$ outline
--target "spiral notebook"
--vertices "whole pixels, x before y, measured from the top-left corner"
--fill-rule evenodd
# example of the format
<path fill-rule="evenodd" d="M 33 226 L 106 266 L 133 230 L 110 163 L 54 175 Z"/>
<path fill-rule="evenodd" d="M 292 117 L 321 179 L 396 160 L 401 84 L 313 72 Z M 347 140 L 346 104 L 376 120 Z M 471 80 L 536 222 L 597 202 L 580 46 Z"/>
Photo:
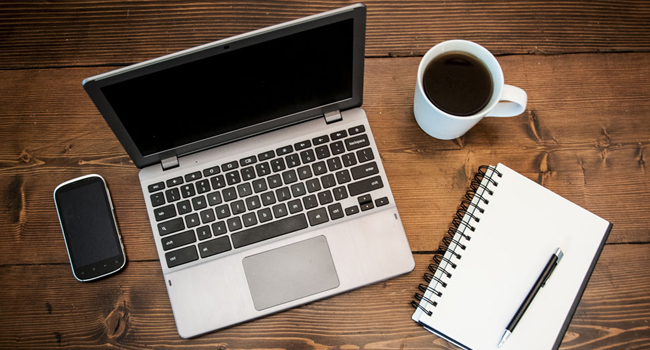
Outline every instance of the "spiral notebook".
<path fill-rule="evenodd" d="M 430 267 L 425 276 L 426 284 L 421 284 L 412 304 L 417 309 L 411 318 L 431 332 L 464 349 L 485 350 L 496 349 L 507 325 L 532 287 L 551 255 L 560 247 L 565 254 L 544 286 L 538 293 L 508 340 L 500 349 L 545 349 L 558 349 L 612 227 L 611 223 L 574 204 L 503 165 L 480 167 Z"/>

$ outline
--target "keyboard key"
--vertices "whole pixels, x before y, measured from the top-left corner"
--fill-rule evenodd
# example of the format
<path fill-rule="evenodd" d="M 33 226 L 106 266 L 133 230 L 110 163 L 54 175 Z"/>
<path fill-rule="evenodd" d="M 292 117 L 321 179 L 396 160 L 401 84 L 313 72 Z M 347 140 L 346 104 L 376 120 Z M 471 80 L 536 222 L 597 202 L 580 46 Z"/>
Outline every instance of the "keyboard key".
<path fill-rule="evenodd" d="M 367 202 L 369 203 L 361 204 L 360 206 L 362 211 L 366 211 L 374 208 L 374 206 L 372 202 Z"/>
<path fill-rule="evenodd" d="M 221 168 L 223 171 L 227 171 L 236 169 L 240 166 L 239 165 L 237 161 L 232 161 L 222 165 Z"/>
<path fill-rule="evenodd" d="M 270 164 L 271 168 L 274 172 L 277 172 L 282 171 L 286 169 L 286 166 L 283 158 L 278 158 L 271 160 Z"/>
<path fill-rule="evenodd" d="M 154 216 L 156 220 L 156 221 L 160 221 L 173 217 L 177 215 L 174 205 L 166 205 L 168 206 L 161 207 L 154 209 Z"/>
<path fill-rule="evenodd" d="M 235 171 L 225 174 L 226 181 L 228 184 L 229 185 L 233 185 L 241 182 L 241 178 L 239 173 L 240 172 Z"/>
<path fill-rule="evenodd" d="M 271 169 L 269 163 L 267 162 L 263 163 L 261 163 L 256 165 L 255 167 L 258 176 L 265 176 L 271 173 Z"/>
<path fill-rule="evenodd" d="M 292 214 L 294 214 L 303 210 L 302 203 L 298 198 L 287 203 L 289 212 Z"/>
<path fill-rule="evenodd" d="M 271 176 L 267 177 L 269 188 L 273 189 L 274 188 L 280 187 L 283 183 L 282 184 L 282 180 L 279 174 L 275 174 Z"/>
<path fill-rule="evenodd" d="M 161 191 L 161 193 L 155 193 L 150 196 L 150 199 L 153 207 L 156 207 L 165 204 L 165 200 L 164 195 Z"/>
<path fill-rule="evenodd" d="M 318 179 L 311 179 L 306 182 L 306 186 L 309 193 L 313 193 L 317 191 L 321 190 L 321 188 L 320 183 Z"/>
<path fill-rule="evenodd" d="M 333 199 L 331 191 L 327 190 L 328 191 L 325 191 L 318 193 L 318 198 L 320 205 L 324 205 L 333 202 Z"/>
<path fill-rule="evenodd" d="M 297 169 L 298 173 L 298 176 L 300 180 L 304 180 L 308 178 L 312 177 L 312 172 L 310 167 L 308 166 L 304 166 Z"/>
<path fill-rule="evenodd" d="M 212 237 L 212 234 L 209 226 L 203 226 L 196 229 L 196 234 L 199 240 L 204 240 Z"/>
<path fill-rule="evenodd" d="M 222 199 L 220 193 L 219 194 L 218 190 L 207 195 L 208 204 L 211 206 L 213 206 L 222 203 Z"/>
<path fill-rule="evenodd" d="M 267 188 L 266 181 L 263 179 L 260 179 L 253 181 L 253 188 L 255 193 L 259 193 L 263 191 L 267 190 Z"/>
<path fill-rule="evenodd" d="M 300 159 L 299 155 L 294 153 L 295 154 L 291 154 L 285 157 L 286 164 L 288 168 L 292 168 L 301 165 Z"/>
<path fill-rule="evenodd" d="M 343 164 L 347 167 L 357 164 L 357 161 L 355 156 L 354 153 L 347 153 L 341 156 Z"/>
<path fill-rule="evenodd" d="M 327 163 L 329 171 L 333 172 L 337 170 L 342 169 L 343 166 L 342 165 L 340 158 L 336 157 L 335 158 L 331 158 L 327 160 Z"/>
<path fill-rule="evenodd" d="M 299 143 L 294 144 L 294 147 L 296 151 L 301 150 L 306 148 L 311 147 L 311 142 L 308 140 L 304 140 L 306 141 L 297 142 Z"/>
<path fill-rule="evenodd" d="M 276 202 L 276 199 L 274 193 L 270 191 L 262 194 L 261 195 L 261 199 L 264 206 L 266 206 L 277 203 Z"/>
<path fill-rule="evenodd" d="M 231 250 L 232 248 L 228 237 L 222 237 L 201 243 L 198 246 L 201 258 L 205 258 Z"/>
<path fill-rule="evenodd" d="M 261 161 L 269 160 L 270 159 L 275 157 L 275 153 L 272 149 L 271 151 L 264 152 L 259 154 L 258 156 L 258 160 Z"/>
<path fill-rule="evenodd" d="M 293 151 L 293 147 L 290 145 L 288 145 L 277 149 L 276 152 L 277 155 L 280 156 L 294 152 Z"/>
<path fill-rule="evenodd" d="M 331 144 L 330 145 L 331 154 L 333 155 L 337 155 L 345 152 L 345 149 L 343 143 L 344 142 L 338 141 Z"/>
<path fill-rule="evenodd" d="M 326 158 L 330 156 L 330 152 L 328 147 L 327 145 L 323 145 L 315 148 L 316 157 L 319 159 L 321 159 Z"/>
<path fill-rule="evenodd" d="M 176 204 L 177 210 L 179 215 L 183 215 L 188 213 L 192 211 L 192 208 L 189 200 L 186 200 L 179 202 Z"/>
<path fill-rule="evenodd" d="M 357 157 L 359 161 L 359 163 L 363 163 L 374 159 L 374 155 L 371 148 L 365 148 L 367 149 L 360 150 L 356 152 Z"/>
<path fill-rule="evenodd" d="M 383 183 L 380 176 L 376 176 L 374 177 L 352 183 L 347 185 L 348 187 L 348 191 L 351 196 L 356 196 L 360 194 L 372 191 L 383 187 Z"/>
<path fill-rule="evenodd" d="M 300 152 L 300 157 L 303 163 L 306 164 L 312 162 L 316 160 L 316 157 L 313 150 L 309 149 Z"/>
<path fill-rule="evenodd" d="M 203 175 L 206 177 L 212 176 L 217 174 L 220 173 L 220 167 L 218 166 L 213 166 L 215 167 L 208 168 L 203 170 Z"/>
<path fill-rule="evenodd" d="M 181 178 L 180 176 L 168 180 L 166 181 L 167 187 L 171 187 L 182 184 L 183 182 L 182 176 Z"/>
<path fill-rule="evenodd" d="M 254 179 L 256 176 L 253 166 L 249 166 L 241 170 L 241 177 L 244 181 L 248 181 Z"/>
<path fill-rule="evenodd" d="M 366 134 L 356 136 L 352 137 L 345 140 L 345 144 L 348 151 L 352 151 L 358 149 L 369 146 L 370 144 L 368 138 Z"/>
<path fill-rule="evenodd" d="M 255 214 L 254 212 L 252 213 L 248 213 L 243 215 L 242 217 L 243 223 L 245 227 L 249 227 L 254 225 L 257 224 L 257 219 Z"/>
<path fill-rule="evenodd" d="M 336 203 L 327 207 L 330 217 L 332 220 L 336 220 L 341 218 L 344 217 L 344 213 L 342 207 L 340 203 Z"/>
<path fill-rule="evenodd" d="M 323 135 L 312 139 L 312 141 L 314 146 L 322 144 L 330 141 L 329 136 L 327 135 Z"/>
<path fill-rule="evenodd" d="M 252 195 L 253 191 L 250 184 L 248 183 L 244 183 L 237 186 L 237 191 L 240 198 L 246 197 L 247 196 Z"/>
<path fill-rule="evenodd" d="M 190 246 L 188 247 L 182 248 L 165 254 L 165 256 L 168 268 L 172 268 L 192 261 L 198 260 L 198 255 L 195 246 Z"/>
<path fill-rule="evenodd" d="M 350 136 L 355 135 L 366 131 L 364 125 L 361 125 L 347 129 Z"/>
<path fill-rule="evenodd" d="M 321 179 L 322 187 L 325 188 L 329 188 L 335 186 L 336 184 L 335 178 L 333 174 L 328 174 L 323 176 L 319 179 Z"/>
<path fill-rule="evenodd" d="M 332 189 L 334 199 L 338 201 L 344 199 L 348 197 L 347 191 L 345 187 L 344 186 L 340 186 L 342 187 L 339 187 Z"/>
<path fill-rule="evenodd" d="M 376 199 L 375 202 L 376 207 L 380 207 L 388 204 L 389 203 L 389 199 L 386 197 L 381 197 L 383 198 Z"/>
<path fill-rule="evenodd" d="M 227 217 L 230 216 L 230 209 L 228 205 L 224 204 L 215 208 L 215 211 L 218 219 L 222 219 Z"/>
<path fill-rule="evenodd" d="M 359 207 L 355 205 L 347 208 L 345 210 L 346 215 L 348 215 L 348 216 L 356 214 L 360 212 Z"/>
<path fill-rule="evenodd" d="M 272 209 L 274 216 L 277 219 L 285 216 L 288 215 L 287 209 L 284 203 L 280 203 L 280 204 L 273 206 Z"/>
<path fill-rule="evenodd" d="M 329 221 L 326 210 L 325 208 L 319 208 L 308 212 L 307 211 L 307 215 L 309 219 L 309 222 L 311 226 L 315 226 L 326 222 Z"/>
<path fill-rule="evenodd" d="M 330 134 L 332 141 L 337 140 L 343 138 L 347 136 L 347 132 L 344 130 L 343 130 Z"/>
<path fill-rule="evenodd" d="M 215 176 L 210 179 L 211 183 L 213 189 L 217 189 L 225 187 L 226 185 L 225 179 L 223 175 L 219 175 Z"/>
<path fill-rule="evenodd" d="M 362 164 L 362 165 L 354 167 L 350 169 L 353 179 L 355 180 L 370 176 L 378 173 L 378 167 L 376 162 L 372 162 L 370 163 Z"/>
<path fill-rule="evenodd" d="M 194 185 L 191 183 L 181 186 L 180 191 L 183 197 L 184 198 L 188 198 L 193 196 L 196 194 Z"/>
<path fill-rule="evenodd" d="M 231 232 L 236 231 L 242 228 L 242 224 L 240 218 L 238 217 L 234 217 L 227 220 L 227 222 L 228 230 Z"/>
<path fill-rule="evenodd" d="M 220 221 L 212 224 L 211 226 L 214 236 L 218 236 L 227 233 L 226 225 L 224 221 Z"/>
<path fill-rule="evenodd" d="M 259 197 L 257 196 L 251 196 L 253 197 L 246 198 L 245 202 L 246 202 L 247 209 L 250 211 L 257 209 L 261 207 L 261 203 Z"/>
<path fill-rule="evenodd" d="M 193 213 L 186 216 L 185 217 L 185 223 L 188 229 L 189 228 L 194 227 L 199 225 L 200 223 L 199 217 L 197 213 Z"/>
<path fill-rule="evenodd" d="M 275 191 L 277 200 L 280 202 L 288 200 L 292 198 L 291 195 L 291 193 L 288 187 L 284 187 L 280 188 Z"/>
<path fill-rule="evenodd" d="M 314 195 L 308 195 L 310 196 L 303 197 L 302 202 L 303 200 L 303 205 L 305 209 L 310 209 L 318 206 L 318 202 L 316 196 Z"/>
<path fill-rule="evenodd" d="M 282 178 L 284 182 L 284 184 L 290 184 L 296 182 L 298 179 L 295 171 L 293 170 L 289 170 L 287 171 L 282 173 Z"/>
<path fill-rule="evenodd" d="M 283 235 L 308 227 L 306 219 L 304 214 L 297 214 L 297 215 L 284 218 L 273 222 L 248 229 L 231 235 L 233 246 L 238 248 Z"/>
<path fill-rule="evenodd" d="M 193 209 L 196 211 L 207 207 L 207 203 L 205 198 L 204 196 L 200 196 L 192 199 L 192 201 Z"/>
<path fill-rule="evenodd" d="M 292 185 L 291 186 L 291 193 L 293 197 L 299 197 L 306 194 L 306 190 L 304 184 L 302 183 L 297 183 Z"/>
<path fill-rule="evenodd" d="M 186 182 L 194 181 L 199 179 L 202 178 L 201 172 L 197 171 L 198 172 L 195 172 L 188 174 L 185 175 L 184 178 Z"/>
<path fill-rule="evenodd" d="M 193 230 L 189 230 L 184 232 L 166 237 L 162 239 L 162 244 L 164 252 L 165 251 L 173 249 L 182 246 L 195 242 L 196 242 L 196 238 Z"/>
<path fill-rule="evenodd" d="M 366 195 L 359 196 L 358 199 L 359 204 L 365 204 L 371 202 L 372 202 L 372 198 L 370 194 L 366 194 Z"/>
<path fill-rule="evenodd" d="M 260 224 L 261 223 L 267 222 L 273 218 L 272 216 L 271 209 L 269 208 L 266 208 L 259 210 L 257 213 Z"/>
<path fill-rule="evenodd" d="M 324 162 L 322 161 L 312 164 L 313 174 L 317 176 L 320 175 L 321 175 L 327 172 L 327 169 Z"/>
<path fill-rule="evenodd" d="M 351 181 L 350 172 L 346 169 L 334 173 L 339 184 L 343 184 Z"/>
<path fill-rule="evenodd" d="M 224 201 L 228 202 L 238 198 L 236 189 L 234 187 L 230 187 L 223 190 L 222 191 L 222 197 Z"/>
<path fill-rule="evenodd" d="M 200 212 L 201 221 L 204 225 L 205 224 L 215 221 L 215 215 L 213 209 L 209 208 Z"/>
<path fill-rule="evenodd" d="M 240 165 L 243 166 L 255 164 L 257 162 L 257 158 L 253 155 L 254 156 L 247 157 L 240 160 Z"/>
<path fill-rule="evenodd" d="M 155 192 L 161 190 L 165 188 L 165 186 L 164 182 L 159 182 L 148 186 L 148 189 L 149 193 Z"/>
<path fill-rule="evenodd" d="M 197 181 L 195 185 L 196 187 L 197 193 L 201 194 L 207 192 L 211 190 L 209 180 L 205 179 L 203 180 Z"/>
<path fill-rule="evenodd" d="M 237 200 L 239 201 L 232 202 L 230 205 L 231 209 L 231 213 L 234 215 L 237 215 L 242 213 L 246 211 L 246 208 L 243 200 Z"/>
<path fill-rule="evenodd" d="M 164 222 L 158 224 L 158 231 L 161 237 L 184 229 L 185 228 L 184 224 L 183 219 L 179 217 L 168 221 Z"/>
<path fill-rule="evenodd" d="M 173 188 L 165 191 L 165 195 L 167 200 L 167 202 L 173 202 L 181 199 L 181 197 L 180 192 L 178 188 Z"/>

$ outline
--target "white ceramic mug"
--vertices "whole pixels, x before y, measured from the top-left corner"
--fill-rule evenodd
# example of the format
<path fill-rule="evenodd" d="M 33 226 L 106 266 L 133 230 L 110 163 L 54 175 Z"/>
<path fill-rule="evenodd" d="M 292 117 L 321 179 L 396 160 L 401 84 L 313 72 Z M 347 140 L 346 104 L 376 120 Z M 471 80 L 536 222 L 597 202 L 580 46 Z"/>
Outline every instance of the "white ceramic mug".
<path fill-rule="evenodd" d="M 527 100 L 527 95 L 525 91 L 517 87 L 504 84 L 504 78 L 502 70 L 497 60 L 487 49 L 473 42 L 462 40 L 450 40 L 438 44 L 429 50 L 424 56 L 419 65 L 414 98 L 414 115 L 419 126 L 428 134 L 439 139 L 448 140 L 460 137 L 485 117 L 510 117 L 518 115 L 525 111 Z M 463 52 L 471 55 L 483 62 L 488 69 L 492 78 L 493 88 L 492 96 L 486 106 L 478 113 L 468 116 L 457 116 L 445 112 L 436 107 L 428 98 L 423 88 L 423 75 L 428 64 L 436 57 L 447 52 Z"/>

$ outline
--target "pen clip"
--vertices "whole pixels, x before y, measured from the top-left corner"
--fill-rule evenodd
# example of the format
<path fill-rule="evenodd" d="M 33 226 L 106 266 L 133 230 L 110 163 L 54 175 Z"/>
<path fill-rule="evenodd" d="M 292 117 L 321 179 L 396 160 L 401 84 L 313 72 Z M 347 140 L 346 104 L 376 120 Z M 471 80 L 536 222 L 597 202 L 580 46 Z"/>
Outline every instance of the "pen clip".
<path fill-rule="evenodd" d="M 546 283 L 551 276 L 556 266 L 558 265 L 564 254 L 561 249 L 562 248 L 557 248 L 556 252 L 554 254 L 557 258 L 554 264 L 552 265 L 551 270 L 547 276 L 544 280 L 541 285 L 541 287 L 544 287 Z"/>

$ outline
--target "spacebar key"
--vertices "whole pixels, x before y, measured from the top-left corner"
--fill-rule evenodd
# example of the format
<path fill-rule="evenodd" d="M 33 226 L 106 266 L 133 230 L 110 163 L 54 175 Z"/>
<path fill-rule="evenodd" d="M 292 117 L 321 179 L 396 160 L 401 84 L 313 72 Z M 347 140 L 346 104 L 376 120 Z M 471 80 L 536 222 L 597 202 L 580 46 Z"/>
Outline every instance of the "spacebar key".
<path fill-rule="evenodd" d="M 231 234 L 232 243 L 234 247 L 238 248 L 265 240 L 283 235 L 302 229 L 307 228 L 308 224 L 305 215 L 301 213 L 297 215 L 279 220 L 268 224 L 259 226 L 246 230 Z"/>
<path fill-rule="evenodd" d="M 380 176 L 376 176 L 374 177 L 348 184 L 348 189 L 351 197 L 356 195 L 372 191 L 373 190 L 378 189 L 383 187 L 383 183 Z"/>

